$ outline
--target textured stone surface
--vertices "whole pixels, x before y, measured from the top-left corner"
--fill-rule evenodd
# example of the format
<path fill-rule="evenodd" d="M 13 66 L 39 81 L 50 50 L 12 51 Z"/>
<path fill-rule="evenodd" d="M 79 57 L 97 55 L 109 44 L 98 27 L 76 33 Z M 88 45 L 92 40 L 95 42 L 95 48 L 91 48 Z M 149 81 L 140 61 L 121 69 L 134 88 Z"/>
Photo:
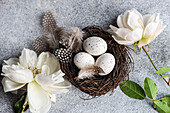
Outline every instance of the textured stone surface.
<path fill-rule="evenodd" d="M 70 27 L 76 26 L 81 28 L 85 27 L 89 25 L 97 25 L 107 29 L 109 25 L 115 23 L 114 21 L 118 15 L 126 10 L 134 8 L 138 10 L 143 14 L 158 12 L 160 13 L 162 19 L 167 26 L 163 33 L 157 37 L 157 39 L 150 44 L 150 49 L 151 49 L 149 53 L 156 64 L 158 68 L 165 66 L 170 66 L 170 41 L 170 0 L 0 0 L 0 62 L 1 64 L 3 59 L 8 59 L 9 57 L 18 56 L 23 48 L 31 48 L 31 45 L 36 37 L 41 36 L 41 26 L 40 26 L 42 14 L 48 10 L 51 10 L 57 20 L 59 26 L 63 27 L 66 29 Z M 152 104 L 145 100 L 141 101 L 132 99 L 123 94 L 119 88 L 117 88 L 112 96 L 109 96 L 109 94 L 90 100 L 83 100 L 78 96 L 84 97 L 88 97 L 86 95 L 74 87 L 72 87 L 69 93 L 61 95 L 57 95 L 57 102 L 53 104 L 51 109 L 48 113 L 116 113 L 156 113 L 156 111 L 152 108 Z M 149 77 L 155 81 L 158 86 L 158 94 L 157 99 L 169 93 L 169 89 L 163 81 L 158 79 L 160 77 L 154 73 L 155 71 L 148 59 L 143 51 L 138 55 L 136 55 L 132 52 L 135 62 L 135 67 L 134 71 L 130 75 L 130 79 L 138 83 L 143 86 L 143 82 L 145 77 Z M 12 107 L 19 96 L 14 95 L 10 93 L 4 93 L 3 90 L 2 85 L 0 85 L 0 113 L 13 113 Z"/>

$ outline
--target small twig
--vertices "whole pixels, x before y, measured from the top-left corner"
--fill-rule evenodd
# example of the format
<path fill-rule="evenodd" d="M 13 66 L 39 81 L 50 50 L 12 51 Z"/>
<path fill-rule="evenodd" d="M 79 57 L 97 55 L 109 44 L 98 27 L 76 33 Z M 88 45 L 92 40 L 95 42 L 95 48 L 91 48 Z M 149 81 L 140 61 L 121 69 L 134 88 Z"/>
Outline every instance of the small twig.
<path fill-rule="evenodd" d="M 142 47 L 149 59 L 156 71 L 158 71 L 158 70 L 152 60 L 150 56 L 146 50 L 144 46 L 142 46 Z M 165 78 L 162 79 L 169 85 Z M 162 77 L 162 74 L 159 75 Z"/>

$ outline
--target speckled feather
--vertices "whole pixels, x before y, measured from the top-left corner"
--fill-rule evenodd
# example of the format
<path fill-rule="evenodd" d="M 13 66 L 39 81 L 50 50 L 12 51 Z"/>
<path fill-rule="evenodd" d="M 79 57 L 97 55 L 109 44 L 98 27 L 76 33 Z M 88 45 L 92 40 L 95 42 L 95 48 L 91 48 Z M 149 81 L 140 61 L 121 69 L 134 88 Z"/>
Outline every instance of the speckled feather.
<path fill-rule="evenodd" d="M 56 23 L 55 19 L 52 14 L 51 12 L 49 12 L 45 13 L 45 14 L 42 21 L 43 33 L 46 38 L 47 43 L 48 43 L 50 48 L 55 49 L 59 47 L 59 40 L 63 33 L 62 30 L 63 32 L 62 28 L 58 27 Z"/>
<path fill-rule="evenodd" d="M 46 32 L 51 32 L 51 30 L 54 31 L 57 27 L 56 22 L 51 12 L 49 10 L 48 13 L 47 11 L 43 17 L 42 22 L 43 31 Z"/>
<path fill-rule="evenodd" d="M 55 53 L 54 53 L 58 60 L 63 63 L 68 63 L 69 59 L 70 60 L 72 53 L 72 51 L 65 48 L 58 48 L 60 49 L 56 49 Z"/>
<path fill-rule="evenodd" d="M 72 52 L 77 52 L 81 50 L 82 48 L 83 33 L 83 32 L 80 28 L 76 27 L 72 28 L 67 31 L 66 32 L 61 38 L 59 42 L 61 44 L 67 48 L 68 49 L 72 50 Z"/>
<path fill-rule="evenodd" d="M 48 50 L 48 47 L 46 42 L 44 38 L 46 37 L 40 37 L 36 38 L 36 39 L 33 44 L 34 45 L 32 45 L 36 53 L 39 54 L 42 52 L 44 52 Z"/>
<path fill-rule="evenodd" d="M 48 50 L 53 51 L 57 48 L 59 47 L 59 40 L 63 33 L 63 30 L 59 27 L 56 25 L 56 22 L 51 12 L 46 12 L 44 16 L 43 15 L 42 23 L 43 33 L 43 37 L 40 38 L 39 36 L 35 41 L 33 45 L 34 50 L 39 54 L 42 52 L 46 51 Z"/>

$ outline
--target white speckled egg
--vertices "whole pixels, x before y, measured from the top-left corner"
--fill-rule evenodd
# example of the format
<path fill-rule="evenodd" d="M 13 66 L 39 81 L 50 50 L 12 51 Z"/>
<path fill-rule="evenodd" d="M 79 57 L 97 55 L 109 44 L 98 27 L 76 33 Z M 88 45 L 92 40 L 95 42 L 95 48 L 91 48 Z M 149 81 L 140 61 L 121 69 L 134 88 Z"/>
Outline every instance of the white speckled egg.
<path fill-rule="evenodd" d="M 110 73 L 114 68 L 115 64 L 115 58 L 112 54 L 108 53 L 106 53 L 104 54 L 99 57 L 98 58 L 96 61 L 96 65 L 102 68 L 105 73 L 106 74 L 100 73 L 98 74 L 101 75 L 106 75 Z"/>
<path fill-rule="evenodd" d="M 95 62 L 94 58 L 89 54 L 85 52 L 81 52 L 77 54 L 76 54 L 74 58 L 74 64 L 80 69 L 93 65 Z"/>
<path fill-rule="evenodd" d="M 84 50 L 90 54 L 94 56 L 98 56 L 106 52 L 107 50 L 107 43 L 106 43 L 104 39 L 103 41 L 103 39 L 99 37 L 93 36 L 94 37 L 90 37 L 85 40 L 83 44 Z"/>

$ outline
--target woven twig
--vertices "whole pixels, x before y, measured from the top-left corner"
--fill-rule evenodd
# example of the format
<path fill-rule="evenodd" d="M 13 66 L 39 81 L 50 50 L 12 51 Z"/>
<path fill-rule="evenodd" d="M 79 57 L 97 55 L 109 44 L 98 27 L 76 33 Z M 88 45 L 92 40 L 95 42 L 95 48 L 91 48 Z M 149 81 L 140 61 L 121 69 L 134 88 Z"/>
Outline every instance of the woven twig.
<path fill-rule="evenodd" d="M 127 47 L 123 45 L 119 45 L 117 42 L 116 43 L 110 34 L 106 31 L 100 28 L 100 27 L 93 26 L 89 26 L 83 29 L 84 33 L 85 31 L 85 35 L 83 38 L 84 40 L 89 37 L 93 36 L 97 36 L 102 38 L 107 42 L 108 48 L 107 52 L 113 54 L 116 60 L 114 69 L 112 72 L 105 76 L 96 76 L 93 78 L 89 79 L 77 80 L 78 72 L 80 71 L 75 65 L 73 62 L 73 57 L 74 59 L 75 54 L 72 55 L 71 61 L 68 62 L 70 63 L 61 63 L 61 68 L 62 70 L 65 74 L 65 78 L 67 78 L 71 83 L 82 91 L 94 97 L 103 95 L 109 92 L 109 91 L 113 91 L 120 83 L 122 81 L 126 79 L 128 79 L 130 70 L 132 69 L 133 65 L 133 60 L 129 52 Z"/>

